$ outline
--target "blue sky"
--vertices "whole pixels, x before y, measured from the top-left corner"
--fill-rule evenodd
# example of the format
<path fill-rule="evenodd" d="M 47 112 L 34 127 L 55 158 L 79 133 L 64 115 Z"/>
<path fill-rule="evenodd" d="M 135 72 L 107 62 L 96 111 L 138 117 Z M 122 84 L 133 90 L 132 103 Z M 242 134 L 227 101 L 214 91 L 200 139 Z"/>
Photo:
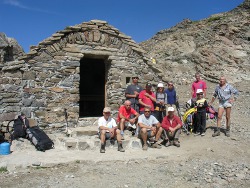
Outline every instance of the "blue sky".
<path fill-rule="evenodd" d="M 44 0 L 40 1 L 36 0 L 0 0 L 0 32 L 4 32 L 9 37 L 14 37 L 27 53 L 30 45 L 37 45 L 37 44 L 57 31 L 63 29 L 67 26 L 71 26 L 94 19 L 104 20 L 118 29 L 122 32 L 132 37 L 137 43 L 149 39 L 159 31 L 165 29 L 172 27 L 186 18 L 193 20 L 198 20 L 206 18 L 214 14 L 231 10 L 240 4 L 245 0 L 158 0 L 70 0 Z"/>

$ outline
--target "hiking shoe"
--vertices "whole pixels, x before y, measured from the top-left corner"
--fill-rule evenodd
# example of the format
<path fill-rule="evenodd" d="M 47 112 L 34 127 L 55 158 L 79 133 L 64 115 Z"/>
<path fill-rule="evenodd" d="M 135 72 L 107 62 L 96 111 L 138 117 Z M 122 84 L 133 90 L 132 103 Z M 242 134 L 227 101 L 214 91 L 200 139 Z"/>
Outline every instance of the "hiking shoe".
<path fill-rule="evenodd" d="M 178 140 L 174 140 L 173 145 L 177 147 L 180 147 L 180 144 Z"/>
<path fill-rule="evenodd" d="M 201 135 L 201 136 L 205 136 L 205 132 L 204 131 Z"/>
<path fill-rule="evenodd" d="M 142 148 L 145 152 L 148 148 L 148 145 L 146 144 L 144 144 Z"/>
<path fill-rule="evenodd" d="M 215 137 L 220 135 L 220 131 L 216 130 L 218 131 L 215 131 L 212 135 L 212 137 Z"/>
<path fill-rule="evenodd" d="M 226 130 L 225 135 L 225 136 L 230 137 L 230 130 Z"/>
<path fill-rule="evenodd" d="M 101 145 L 100 153 L 105 153 L 105 146 L 106 145 L 102 144 Z"/>
<path fill-rule="evenodd" d="M 158 143 L 154 143 L 152 146 L 152 148 L 162 149 L 160 148 L 162 148 Z"/>
<path fill-rule="evenodd" d="M 118 151 L 123 152 L 125 152 L 125 150 L 122 145 L 122 143 L 118 143 Z"/>
<path fill-rule="evenodd" d="M 194 131 L 193 135 L 196 136 L 201 135 L 199 133 L 195 132 Z"/>
<path fill-rule="evenodd" d="M 168 141 L 163 145 L 166 147 L 167 147 L 171 146 L 171 142 L 169 141 Z"/>

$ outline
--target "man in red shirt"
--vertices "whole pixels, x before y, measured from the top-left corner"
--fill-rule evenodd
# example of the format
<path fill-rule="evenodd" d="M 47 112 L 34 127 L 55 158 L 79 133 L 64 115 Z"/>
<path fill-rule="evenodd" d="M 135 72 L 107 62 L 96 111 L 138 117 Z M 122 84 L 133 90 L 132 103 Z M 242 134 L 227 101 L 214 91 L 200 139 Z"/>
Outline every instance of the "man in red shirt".
<path fill-rule="evenodd" d="M 127 99 L 124 103 L 119 109 L 117 120 L 118 124 L 119 124 L 119 128 L 121 131 L 122 140 L 124 140 L 124 130 L 125 126 L 130 126 L 135 129 L 136 128 L 135 124 L 137 119 L 138 119 L 139 115 L 132 107 L 131 109 L 131 102 L 128 100 Z M 132 119 L 131 116 L 134 115 L 134 116 Z"/>
<path fill-rule="evenodd" d="M 140 110 L 140 114 L 144 114 L 144 107 L 146 107 L 150 108 L 151 112 L 155 111 L 154 110 L 154 102 L 156 102 L 156 98 L 155 94 L 151 91 L 152 87 L 153 86 L 149 83 L 146 84 L 146 89 L 140 92 L 139 97 L 139 101 L 140 107 L 139 112 Z"/>
<path fill-rule="evenodd" d="M 173 145 L 177 147 L 180 147 L 179 138 L 179 136 L 181 132 L 182 123 L 179 117 L 175 115 L 174 114 L 174 108 L 172 107 L 168 107 L 168 115 L 164 117 L 162 123 L 162 127 L 164 130 L 166 134 L 167 138 L 166 137 L 166 142 L 165 146 L 167 147 L 171 145 Z"/>
<path fill-rule="evenodd" d="M 191 92 L 192 99 L 196 98 L 196 95 L 197 89 L 202 89 L 203 91 L 203 97 L 206 98 L 206 92 L 207 86 L 205 81 L 201 80 L 200 75 L 201 74 L 197 73 L 195 74 L 196 82 L 195 80 L 192 84 L 192 94 Z"/>

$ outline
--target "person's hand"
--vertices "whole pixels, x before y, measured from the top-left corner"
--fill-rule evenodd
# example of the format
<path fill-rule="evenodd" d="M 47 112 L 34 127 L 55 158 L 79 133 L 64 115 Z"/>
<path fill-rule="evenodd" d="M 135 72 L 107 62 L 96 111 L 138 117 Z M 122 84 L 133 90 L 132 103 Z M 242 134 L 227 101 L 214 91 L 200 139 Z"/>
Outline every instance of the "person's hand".
<path fill-rule="evenodd" d="M 233 103 L 235 100 L 232 98 L 230 98 L 229 101 L 229 103 Z"/>
<path fill-rule="evenodd" d="M 134 91 L 134 93 L 136 96 L 136 97 L 140 94 L 136 91 Z"/>
<path fill-rule="evenodd" d="M 110 128 L 109 131 L 111 135 L 112 138 L 115 134 L 115 128 Z"/>
<path fill-rule="evenodd" d="M 175 130 L 174 128 L 170 127 L 169 126 L 169 131 L 173 133 Z"/>
<path fill-rule="evenodd" d="M 135 122 L 135 118 L 131 119 L 129 119 L 129 123 L 134 124 Z"/>
<path fill-rule="evenodd" d="M 149 94 L 147 93 L 144 94 L 146 95 L 144 96 L 149 97 Z"/>
<path fill-rule="evenodd" d="M 151 129 L 152 132 L 156 133 L 156 127 L 152 126 Z"/>

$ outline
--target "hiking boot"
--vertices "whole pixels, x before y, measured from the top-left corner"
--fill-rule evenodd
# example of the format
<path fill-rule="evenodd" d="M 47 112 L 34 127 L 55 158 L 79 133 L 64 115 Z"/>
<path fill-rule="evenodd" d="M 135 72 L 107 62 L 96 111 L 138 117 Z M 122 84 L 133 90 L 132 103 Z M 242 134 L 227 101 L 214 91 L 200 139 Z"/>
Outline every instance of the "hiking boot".
<path fill-rule="evenodd" d="M 100 153 L 105 153 L 105 146 L 106 145 L 102 144 L 101 145 Z"/>
<path fill-rule="evenodd" d="M 180 147 L 180 144 L 178 140 L 174 140 L 173 143 L 174 146 L 179 147 Z"/>
<path fill-rule="evenodd" d="M 225 136 L 230 137 L 230 130 L 227 129 L 225 133 Z"/>
<path fill-rule="evenodd" d="M 215 137 L 220 135 L 220 131 L 218 130 L 216 130 L 212 135 L 212 137 Z"/>
<path fill-rule="evenodd" d="M 171 142 L 169 141 L 168 141 L 163 145 L 166 147 L 167 147 L 171 146 Z"/>
<path fill-rule="evenodd" d="M 161 149 L 161 147 L 157 142 L 153 144 L 152 147 L 153 148 Z"/>
<path fill-rule="evenodd" d="M 193 135 L 196 136 L 201 135 L 197 132 L 194 132 Z"/>
<path fill-rule="evenodd" d="M 144 144 L 142 148 L 145 152 L 148 148 L 148 145 L 146 144 Z"/>
<path fill-rule="evenodd" d="M 123 152 L 125 152 L 125 150 L 122 145 L 122 143 L 118 143 L 118 151 Z"/>
<path fill-rule="evenodd" d="M 201 135 L 201 136 L 205 136 L 205 132 L 204 131 Z"/>

